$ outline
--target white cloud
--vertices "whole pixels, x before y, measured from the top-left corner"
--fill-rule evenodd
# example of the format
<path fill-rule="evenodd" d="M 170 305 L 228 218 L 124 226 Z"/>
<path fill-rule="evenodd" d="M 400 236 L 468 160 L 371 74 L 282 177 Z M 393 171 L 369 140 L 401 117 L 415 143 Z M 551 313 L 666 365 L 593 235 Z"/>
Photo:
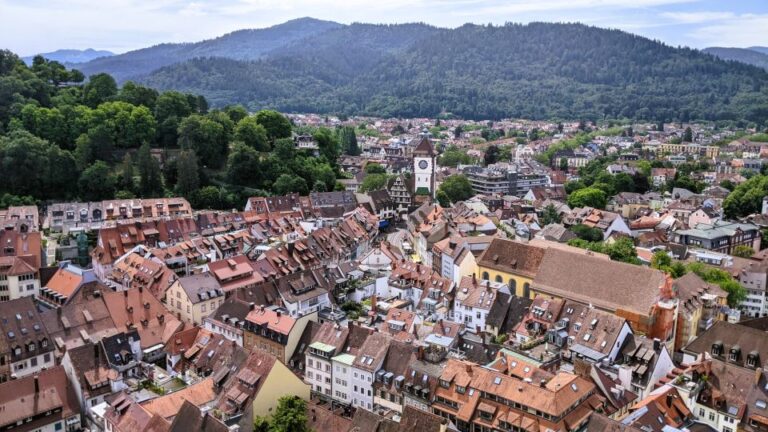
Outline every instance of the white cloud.
<path fill-rule="evenodd" d="M 714 21 L 719 21 L 733 18 L 735 14 L 731 12 L 715 12 L 701 11 L 699 12 L 665 12 L 660 14 L 661 16 L 682 24 L 692 24 L 709 22 Z"/>
<path fill-rule="evenodd" d="M 690 37 L 701 42 L 701 46 L 714 46 L 745 47 L 757 45 L 768 46 L 768 14 L 743 14 L 736 15 L 731 18 L 699 27 L 689 33 Z"/>

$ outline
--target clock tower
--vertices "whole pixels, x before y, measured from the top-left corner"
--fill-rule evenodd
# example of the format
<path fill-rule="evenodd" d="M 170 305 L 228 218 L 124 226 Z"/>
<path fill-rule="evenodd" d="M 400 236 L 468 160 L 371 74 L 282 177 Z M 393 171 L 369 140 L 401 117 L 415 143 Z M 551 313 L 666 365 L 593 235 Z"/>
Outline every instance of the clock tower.
<path fill-rule="evenodd" d="M 435 173 L 436 155 L 433 146 L 427 134 L 421 136 L 421 140 L 413 152 L 413 164 L 414 190 L 417 195 L 427 195 L 434 199 L 435 193 Z"/>

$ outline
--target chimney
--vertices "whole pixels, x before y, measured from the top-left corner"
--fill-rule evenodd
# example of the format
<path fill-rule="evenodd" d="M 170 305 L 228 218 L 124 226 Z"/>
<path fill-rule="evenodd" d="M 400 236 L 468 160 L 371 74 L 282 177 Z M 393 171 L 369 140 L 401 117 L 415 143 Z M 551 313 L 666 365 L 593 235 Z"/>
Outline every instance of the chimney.
<path fill-rule="evenodd" d="M 755 386 L 759 385 L 760 380 L 762 375 L 762 368 L 758 366 L 755 370 L 755 375 L 754 382 Z"/>
<path fill-rule="evenodd" d="M 670 389 L 670 391 L 667 392 L 666 399 L 666 403 L 668 407 L 672 407 L 674 397 Z"/>
<path fill-rule="evenodd" d="M 143 293 L 143 288 L 144 287 L 140 286 L 139 285 L 138 290 L 140 294 Z"/>
<path fill-rule="evenodd" d="M 39 379 L 38 375 L 35 375 L 34 378 L 34 383 L 35 395 L 38 395 L 40 392 L 39 383 Z"/>
<path fill-rule="evenodd" d="M 251 311 L 255 309 L 255 304 L 254 302 L 250 302 L 249 305 L 249 310 Z"/>
<path fill-rule="evenodd" d="M 465 365 L 466 371 L 467 373 L 471 374 L 472 372 L 472 365 L 470 363 L 466 363 Z"/>
<path fill-rule="evenodd" d="M 661 348 L 661 342 L 659 338 L 654 338 L 653 343 L 653 347 L 654 351 L 659 351 Z"/>
<path fill-rule="evenodd" d="M 423 346 L 419 346 L 418 348 L 417 355 L 417 359 L 419 360 L 423 360 L 424 358 L 424 348 Z"/>
<path fill-rule="evenodd" d="M 544 379 L 541 379 L 540 382 L 540 387 L 543 388 L 546 386 L 546 382 L 548 382 Z"/>
<path fill-rule="evenodd" d="M 277 318 L 280 318 L 281 316 L 281 312 L 279 310 L 275 312 L 277 313 L 276 314 Z"/>
<path fill-rule="evenodd" d="M 124 292 L 123 290 L 124 296 L 126 299 L 128 296 L 128 292 L 126 289 Z"/>

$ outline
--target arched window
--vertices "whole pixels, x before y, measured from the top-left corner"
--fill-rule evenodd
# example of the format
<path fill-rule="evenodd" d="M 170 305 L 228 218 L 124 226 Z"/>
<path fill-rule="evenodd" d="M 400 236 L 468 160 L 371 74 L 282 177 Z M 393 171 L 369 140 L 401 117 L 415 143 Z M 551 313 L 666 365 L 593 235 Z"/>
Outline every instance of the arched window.
<path fill-rule="evenodd" d="M 497 275 L 495 278 L 495 282 L 499 283 L 503 283 L 503 279 L 501 275 Z"/>
<path fill-rule="evenodd" d="M 485 280 L 489 280 L 489 273 L 487 272 L 483 272 L 482 275 L 482 279 Z"/>
<path fill-rule="evenodd" d="M 508 283 L 510 292 L 513 296 L 516 296 L 516 281 L 514 278 L 510 278 Z"/>
<path fill-rule="evenodd" d="M 523 296 L 527 298 L 531 297 L 530 296 L 530 284 L 527 282 L 525 282 L 523 288 Z"/>

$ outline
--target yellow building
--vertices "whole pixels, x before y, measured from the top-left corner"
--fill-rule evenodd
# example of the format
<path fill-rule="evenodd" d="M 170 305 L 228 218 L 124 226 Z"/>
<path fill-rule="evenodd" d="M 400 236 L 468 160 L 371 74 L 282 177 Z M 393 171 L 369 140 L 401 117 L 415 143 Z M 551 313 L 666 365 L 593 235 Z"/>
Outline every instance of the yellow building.
<path fill-rule="evenodd" d="M 705 146 L 693 143 L 682 143 L 678 144 L 668 143 L 663 143 L 658 146 L 658 150 L 663 153 L 696 155 L 703 156 L 710 159 L 718 157 L 720 148 L 716 146 Z"/>
<path fill-rule="evenodd" d="M 546 249 L 506 239 L 495 238 L 489 246 L 477 260 L 477 264 L 481 279 L 507 284 L 511 294 L 526 297 L 533 299 L 536 294 L 530 287 L 537 273 Z"/>
<path fill-rule="evenodd" d="M 207 273 L 183 277 L 175 281 L 168 290 L 166 294 L 166 303 L 170 311 L 184 322 L 193 325 L 201 325 L 203 319 L 214 312 L 224 301 L 224 293 L 215 277 Z"/>
<path fill-rule="evenodd" d="M 253 398 L 252 407 L 253 416 L 267 416 L 273 414 L 278 404 L 279 399 L 284 396 L 295 396 L 309 402 L 310 397 L 310 386 L 301 379 L 282 362 L 267 354 L 255 350 L 251 357 L 253 358 L 255 354 L 259 359 L 254 367 L 261 370 L 265 370 L 266 373 L 260 374 L 262 382 Z"/>
<path fill-rule="evenodd" d="M 689 273 L 674 281 L 673 286 L 677 293 L 679 301 L 679 309 L 674 349 L 679 350 L 694 340 L 702 331 L 710 328 L 716 321 L 725 320 L 725 315 L 720 312 L 727 304 L 727 293 L 718 286 L 714 284 L 707 283 L 694 273 Z"/>

